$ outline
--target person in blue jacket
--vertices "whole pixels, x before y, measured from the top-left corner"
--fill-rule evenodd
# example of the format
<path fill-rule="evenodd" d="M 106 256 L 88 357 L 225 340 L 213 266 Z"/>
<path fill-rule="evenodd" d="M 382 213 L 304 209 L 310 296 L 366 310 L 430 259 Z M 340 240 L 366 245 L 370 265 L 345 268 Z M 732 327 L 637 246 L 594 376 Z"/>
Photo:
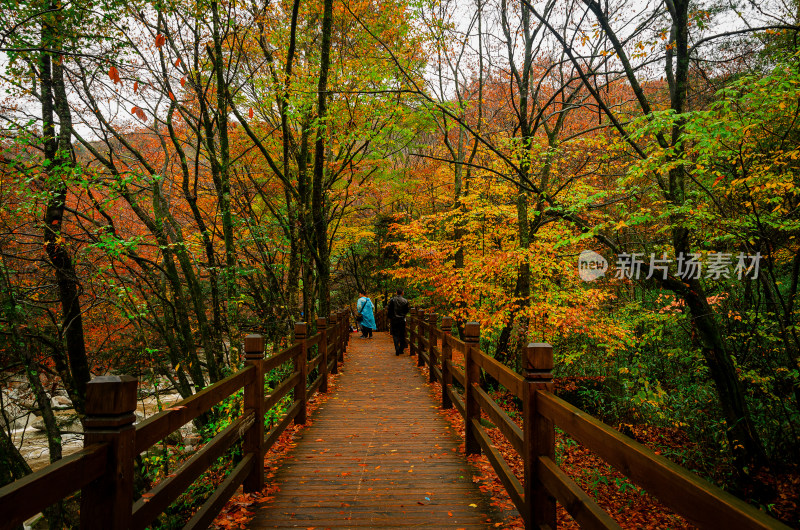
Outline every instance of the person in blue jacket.
<path fill-rule="evenodd" d="M 357 319 L 359 314 L 361 316 L 361 320 L 359 322 L 362 332 L 361 338 L 372 338 L 372 333 L 376 326 L 374 316 L 374 306 L 372 302 L 365 292 L 361 291 L 361 296 L 358 300 L 356 305 Z"/>

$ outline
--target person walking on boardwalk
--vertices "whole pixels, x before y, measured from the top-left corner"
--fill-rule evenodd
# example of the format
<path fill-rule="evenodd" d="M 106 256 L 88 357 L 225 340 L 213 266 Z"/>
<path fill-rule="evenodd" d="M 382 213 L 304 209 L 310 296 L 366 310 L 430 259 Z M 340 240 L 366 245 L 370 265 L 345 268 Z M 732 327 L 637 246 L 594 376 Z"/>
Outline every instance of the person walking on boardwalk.
<path fill-rule="evenodd" d="M 406 347 L 406 316 L 409 311 L 409 301 L 403 297 L 403 289 L 398 289 L 396 295 L 389 301 L 387 309 L 387 315 L 390 326 L 390 332 L 393 338 L 396 356 L 401 355 Z"/>
<path fill-rule="evenodd" d="M 357 319 L 361 316 L 359 322 L 362 332 L 361 338 L 372 338 L 372 333 L 376 326 L 374 316 L 374 305 L 364 291 L 361 291 L 361 296 L 358 300 L 356 305 Z"/>

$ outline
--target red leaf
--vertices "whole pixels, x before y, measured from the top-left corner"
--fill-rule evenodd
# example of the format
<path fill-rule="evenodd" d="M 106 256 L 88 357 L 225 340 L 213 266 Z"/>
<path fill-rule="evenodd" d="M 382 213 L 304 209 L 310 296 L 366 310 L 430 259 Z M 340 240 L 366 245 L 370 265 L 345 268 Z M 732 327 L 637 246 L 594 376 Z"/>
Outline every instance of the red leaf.
<path fill-rule="evenodd" d="M 155 45 L 159 48 L 160 48 L 166 43 L 166 39 L 164 35 L 160 34 L 156 36 L 155 41 Z"/>
<path fill-rule="evenodd" d="M 253 107 L 249 108 L 248 115 L 251 120 L 254 116 L 254 112 L 252 108 Z"/>
<path fill-rule="evenodd" d="M 716 186 L 723 178 L 722 174 L 715 179 L 715 180 L 712 185 L 712 187 Z"/>
<path fill-rule="evenodd" d="M 173 101 L 175 101 L 175 99 L 174 95 L 171 90 L 169 93 L 169 98 Z"/>
<path fill-rule="evenodd" d="M 184 77 L 182 77 L 180 81 L 180 83 L 182 87 L 185 86 L 186 82 L 186 78 Z"/>
<path fill-rule="evenodd" d="M 135 93 L 138 92 L 138 81 L 135 81 L 133 87 L 133 89 Z"/>
<path fill-rule="evenodd" d="M 179 66 L 181 61 L 179 57 L 175 62 L 175 66 L 177 67 Z"/>
<path fill-rule="evenodd" d="M 120 77 L 117 68 L 113 66 L 109 69 L 109 76 L 111 80 L 115 83 L 121 83 Z"/>

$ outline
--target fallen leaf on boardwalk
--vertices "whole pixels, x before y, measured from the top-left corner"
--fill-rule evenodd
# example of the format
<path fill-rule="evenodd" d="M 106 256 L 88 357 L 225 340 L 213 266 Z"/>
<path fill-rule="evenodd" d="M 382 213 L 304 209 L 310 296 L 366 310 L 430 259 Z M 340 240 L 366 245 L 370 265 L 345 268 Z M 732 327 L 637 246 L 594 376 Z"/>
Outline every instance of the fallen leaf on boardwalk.
<path fill-rule="evenodd" d="M 447 512 L 449 517 L 453 517 L 453 513 L 449 511 Z"/>

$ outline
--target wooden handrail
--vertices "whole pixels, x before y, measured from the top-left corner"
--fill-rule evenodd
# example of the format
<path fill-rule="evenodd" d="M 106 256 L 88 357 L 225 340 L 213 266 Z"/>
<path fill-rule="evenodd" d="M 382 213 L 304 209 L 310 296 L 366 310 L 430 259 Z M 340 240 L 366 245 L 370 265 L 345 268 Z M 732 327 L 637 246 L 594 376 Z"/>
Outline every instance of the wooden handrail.
<path fill-rule="evenodd" d="M 3 515 L 2 525 L 13 528 L 55 503 L 85 486 L 102 475 L 106 469 L 109 444 L 94 444 L 81 450 L 1 488 L 0 489 L 0 511 Z"/>
<path fill-rule="evenodd" d="M 263 337 L 249 334 L 244 340 L 245 368 L 134 426 L 136 405 L 137 379 L 127 376 L 104 376 L 93 379 L 87 387 L 84 449 L 0 489 L 0 511 L 3 515 L 2 525 L 14 526 L 77 491 L 81 491 L 81 528 L 114 529 L 144 528 L 154 519 L 221 455 L 238 440 L 242 440 L 243 458 L 188 523 L 187 528 L 205 528 L 241 483 L 248 492 L 261 489 L 264 484 L 263 458 L 265 454 L 292 421 L 305 423 L 307 402 L 317 391 L 326 392 L 329 373 L 335 373 L 349 341 L 348 318 L 344 310 L 316 320 L 317 333 L 308 337 L 306 323 L 295 325 L 295 344 L 265 359 Z M 133 473 L 135 456 L 237 392 L 244 387 L 244 412 L 181 466 L 177 472 L 164 479 L 134 504 L 133 495 Z M 282 418 L 268 433 L 264 433 L 263 416 L 293 389 L 295 390 L 292 403 Z M 270 394 L 264 395 L 265 374 L 291 361 L 296 368 Z M 315 381 L 307 381 L 308 370 L 319 368 Z M 309 347 L 319 345 L 315 358 L 307 359 Z"/>
<path fill-rule="evenodd" d="M 134 503 L 130 527 L 135 530 L 145 528 L 159 515 L 205 471 L 209 468 L 214 461 L 225 453 L 237 439 L 241 438 L 255 423 L 253 410 L 236 419 L 191 457 L 173 474 L 163 480 L 141 498 Z"/>
<path fill-rule="evenodd" d="M 556 527 L 555 500 L 559 501 L 583 528 L 619 528 L 618 524 L 606 513 L 555 464 L 555 425 L 599 456 L 683 517 L 700 528 L 789 528 L 761 511 L 675 464 L 555 396 L 552 383 L 553 353 L 550 344 L 529 344 L 523 351 L 523 375 L 517 374 L 481 351 L 478 346 L 480 333 L 478 323 L 467 323 L 464 328 L 464 342 L 450 335 L 454 319 L 443 317 L 441 330 L 436 328 L 436 316 L 415 307 L 409 311 L 408 332 L 412 355 L 418 355 L 418 365 L 428 364 L 429 376 L 442 384 L 442 408 L 455 406 L 465 421 L 466 450 L 468 454 L 484 452 L 524 520 L 527 528 Z M 523 401 L 522 428 L 518 427 L 479 385 L 481 369 Z M 524 461 L 524 480 L 520 482 L 492 442 L 480 421 L 481 412 L 485 412 Z M 452 361 L 452 351 L 464 352 L 465 367 L 463 373 Z M 462 399 L 453 384 L 454 379 L 464 390 Z"/>
<path fill-rule="evenodd" d="M 255 375 L 255 369 L 252 365 L 223 379 L 199 392 L 140 422 L 136 427 L 136 454 L 142 453 L 156 443 L 234 393 L 251 381 Z"/>

